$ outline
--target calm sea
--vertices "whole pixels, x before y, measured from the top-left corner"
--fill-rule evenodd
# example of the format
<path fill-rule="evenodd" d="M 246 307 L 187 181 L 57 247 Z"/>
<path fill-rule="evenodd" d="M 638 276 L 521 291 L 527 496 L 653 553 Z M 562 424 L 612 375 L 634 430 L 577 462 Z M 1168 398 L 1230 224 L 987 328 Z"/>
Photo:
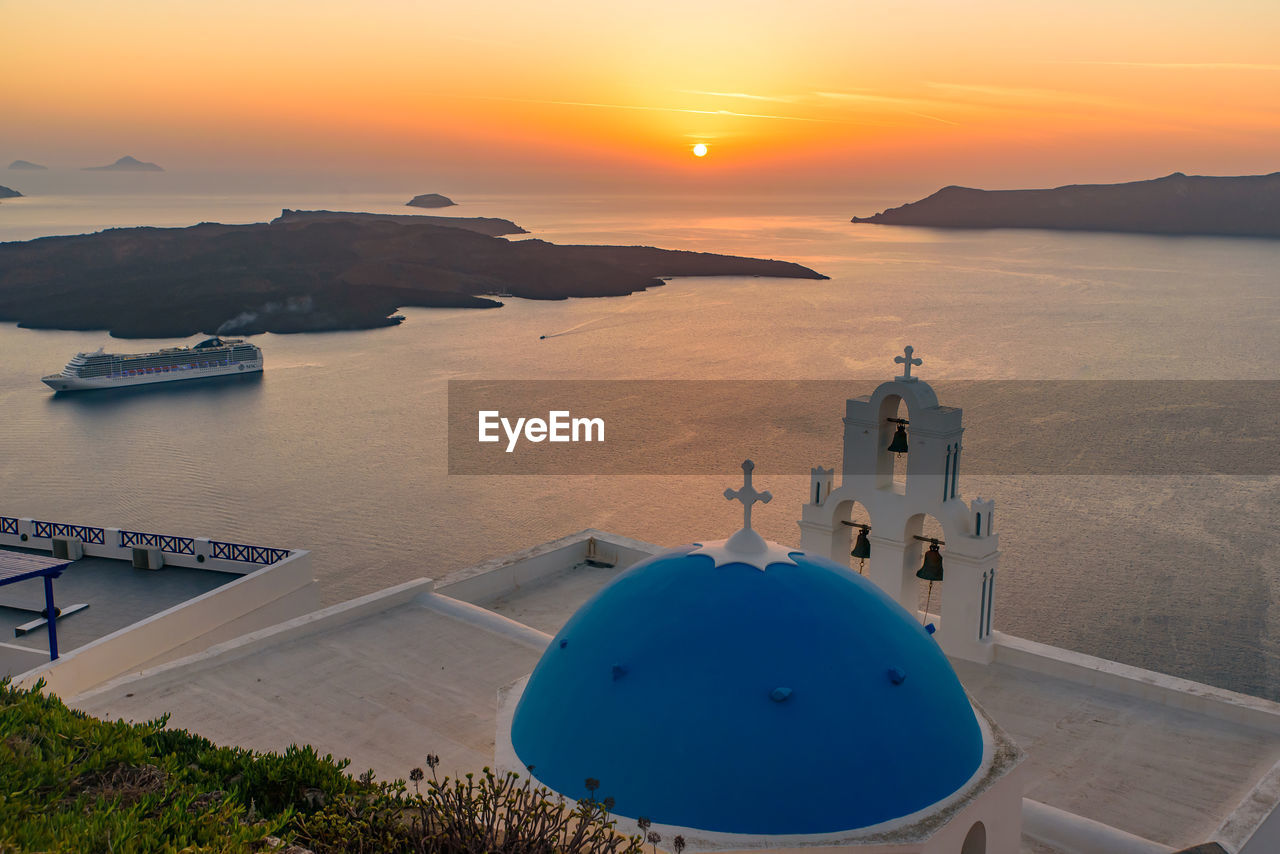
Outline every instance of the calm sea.
<path fill-rule="evenodd" d="M 261 380 L 55 398 L 38 380 L 82 349 L 152 349 L 175 341 L 113 342 L 103 333 L 33 331 L 0 324 L 0 513 L 311 549 L 327 603 L 417 577 L 438 577 L 458 567 L 591 526 L 668 545 L 731 534 L 741 516 L 720 494 L 735 476 L 449 476 L 445 467 L 446 382 L 451 379 L 849 379 L 852 394 L 894 373 L 891 356 L 914 344 L 925 379 L 1274 379 L 1280 366 L 1280 241 L 996 231 L 970 233 L 850 225 L 847 217 L 880 209 L 896 199 L 501 197 L 473 199 L 448 213 L 507 217 L 551 242 L 642 244 L 782 258 L 808 264 L 832 280 L 688 279 L 630 297 L 537 303 L 512 299 L 499 311 L 407 310 L 404 325 L 377 331 L 257 337 L 268 366 Z M 1280 477 L 1142 477 L 1119 474 L 1105 477 L 964 477 L 964 494 L 996 498 L 1003 553 L 995 626 L 1011 633 L 1279 700 L 1277 583 Z M 124 226 L 261 221 L 287 207 L 406 212 L 403 195 L 98 195 L 43 195 L 0 204 L 0 241 Z M 767 537 L 794 544 L 807 478 L 779 477 L 760 483 L 776 496 L 754 518 Z M 739 457 L 768 458 L 767 425 L 745 425 L 725 440 L 741 446 Z M 839 437 L 844 402 L 837 398 L 818 417 Z"/>

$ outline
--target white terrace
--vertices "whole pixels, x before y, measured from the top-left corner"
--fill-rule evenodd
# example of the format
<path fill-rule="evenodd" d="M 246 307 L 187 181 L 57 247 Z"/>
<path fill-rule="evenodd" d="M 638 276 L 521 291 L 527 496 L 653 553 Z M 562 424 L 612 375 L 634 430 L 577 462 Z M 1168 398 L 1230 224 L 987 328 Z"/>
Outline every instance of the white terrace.
<path fill-rule="evenodd" d="M 441 579 L 415 581 L 280 624 L 71 697 L 71 704 L 95 715 L 143 720 L 171 712 L 171 725 L 191 729 L 219 742 L 275 751 L 300 742 L 352 760 L 353 770 L 374 769 L 381 778 L 403 777 L 430 752 L 442 756 L 442 772 L 460 773 L 494 764 L 497 691 L 530 672 L 553 633 L 583 602 L 624 568 L 660 548 L 596 531 L 584 532 L 471 568 L 423 567 Z M 952 658 L 966 689 L 1028 752 L 1023 850 L 1064 851 L 1085 827 L 1114 847 L 1131 843 L 1133 851 L 1166 851 L 1216 838 L 1234 852 L 1270 814 L 1280 788 L 1280 705 L 994 633 L 994 662 L 985 665 Z"/>

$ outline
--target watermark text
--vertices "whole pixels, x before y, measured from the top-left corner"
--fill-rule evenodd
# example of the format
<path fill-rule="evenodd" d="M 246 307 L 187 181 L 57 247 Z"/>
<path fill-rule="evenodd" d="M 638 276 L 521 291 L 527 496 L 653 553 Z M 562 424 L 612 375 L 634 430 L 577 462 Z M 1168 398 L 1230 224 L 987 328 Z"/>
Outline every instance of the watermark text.
<path fill-rule="evenodd" d="M 479 410 L 478 415 L 478 441 L 482 443 L 497 443 L 503 440 L 499 430 L 505 435 L 507 443 L 505 451 L 512 454 L 521 438 L 532 443 L 547 441 L 554 443 L 605 442 L 605 421 L 598 417 L 573 417 L 569 410 L 550 410 L 546 419 L 535 417 L 530 418 L 520 417 L 513 422 L 508 418 L 502 416 L 499 410 Z"/>

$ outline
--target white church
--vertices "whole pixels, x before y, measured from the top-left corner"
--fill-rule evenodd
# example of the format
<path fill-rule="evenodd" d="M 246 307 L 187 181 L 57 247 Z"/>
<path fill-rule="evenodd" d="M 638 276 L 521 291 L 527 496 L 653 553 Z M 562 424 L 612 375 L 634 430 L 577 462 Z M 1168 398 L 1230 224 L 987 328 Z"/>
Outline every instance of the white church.
<path fill-rule="evenodd" d="M 910 347 L 895 359 L 902 373 L 845 405 L 842 469 L 814 468 L 795 547 L 766 541 L 752 529 L 752 513 L 775 512 L 749 461 L 725 497 L 743 504 L 743 528 L 678 548 L 663 548 L 601 531 L 586 531 L 471 567 L 432 566 L 428 577 L 316 612 L 307 553 L 295 550 L 225 586 L 76 649 L 19 677 L 26 684 L 42 678 L 72 705 L 97 715 L 143 720 L 160 716 L 221 742 L 274 750 L 305 741 L 386 777 L 402 776 L 431 751 L 451 774 L 490 766 L 520 772 L 567 797 L 611 796 L 624 833 L 643 817 L 668 845 L 678 834 L 692 851 L 840 851 L 891 854 L 1153 854 L 1180 851 L 1275 854 L 1280 847 L 1280 704 L 1004 635 L 992 613 L 1000 556 L 993 501 L 963 497 L 963 412 L 939 403 Z"/>

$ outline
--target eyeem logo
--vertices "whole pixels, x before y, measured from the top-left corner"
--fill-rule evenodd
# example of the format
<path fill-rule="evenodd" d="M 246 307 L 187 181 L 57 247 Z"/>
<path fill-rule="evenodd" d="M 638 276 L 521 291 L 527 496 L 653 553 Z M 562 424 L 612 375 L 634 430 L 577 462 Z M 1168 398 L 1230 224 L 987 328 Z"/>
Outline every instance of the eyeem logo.
<path fill-rule="evenodd" d="M 499 410 L 479 410 L 478 415 L 478 441 L 482 443 L 500 443 L 499 427 L 505 433 L 507 441 L 506 452 L 512 453 L 521 437 L 530 442 L 537 443 L 545 441 L 556 443 L 605 442 L 605 421 L 601 418 L 573 418 L 568 410 L 553 410 L 548 413 L 548 418 L 517 418 L 513 425 L 510 419 L 501 416 Z"/>

